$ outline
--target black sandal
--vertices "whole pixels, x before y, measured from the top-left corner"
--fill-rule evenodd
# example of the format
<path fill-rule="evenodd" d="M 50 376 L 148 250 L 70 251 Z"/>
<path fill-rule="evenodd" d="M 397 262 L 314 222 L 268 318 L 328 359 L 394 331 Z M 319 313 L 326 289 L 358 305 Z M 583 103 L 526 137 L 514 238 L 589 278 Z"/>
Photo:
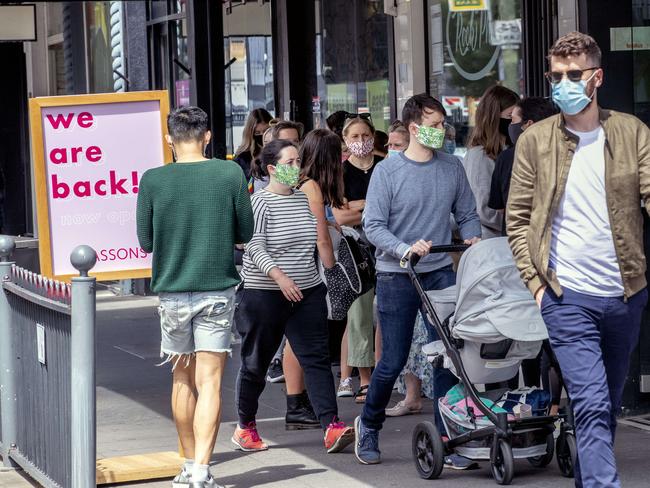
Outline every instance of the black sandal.
<path fill-rule="evenodd" d="M 361 404 L 365 403 L 367 394 L 368 392 L 369 385 L 361 385 L 359 389 L 355 395 L 355 403 Z"/>

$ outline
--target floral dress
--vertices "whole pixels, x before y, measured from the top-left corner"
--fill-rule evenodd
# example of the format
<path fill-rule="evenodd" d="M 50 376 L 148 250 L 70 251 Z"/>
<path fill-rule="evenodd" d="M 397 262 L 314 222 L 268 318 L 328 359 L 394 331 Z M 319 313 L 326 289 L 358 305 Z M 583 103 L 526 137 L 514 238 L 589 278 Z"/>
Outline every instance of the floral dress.
<path fill-rule="evenodd" d="M 422 381 L 422 393 L 428 398 L 433 399 L 434 395 L 433 380 L 433 367 L 431 363 L 427 361 L 427 357 L 422 351 L 422 346 L 429 342 L 427 327 L 420 312 L 418 312 L 417 318 L 415 324 L 413 338 L 407 362 L 396 382 L 397 387 L 399 394 L 406 394 L 405 375 L 410 372 Z"/>

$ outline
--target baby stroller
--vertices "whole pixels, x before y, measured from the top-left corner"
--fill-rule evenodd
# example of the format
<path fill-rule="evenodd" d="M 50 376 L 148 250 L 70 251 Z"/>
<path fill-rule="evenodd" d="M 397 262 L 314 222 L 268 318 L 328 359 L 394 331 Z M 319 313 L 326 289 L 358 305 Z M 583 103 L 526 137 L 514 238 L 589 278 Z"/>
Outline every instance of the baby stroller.
<path fill-rule="evenodd" d="M 430 253 L 466 251 L 460 260 L 456 285 L 443 290 L 425 291 L 415 270 L 420 257 L 412 254 L 408 267 L 408 273 L 423 303 L 428 320 L 437 330 L 440 340 L 425 350 L 436 367 L 448 367 L 460 380 L 460 390 L 466 406 L 464 420 L 450 410 L 446 397 L 440 399 L 438 407 L 449 439 L 444 442 L 433 422 L 419 423 L 413 434 L 412 448 L 417 471 L 422 478 L 435 479 L 441 474 L 445 456 L 454 452 L 473 460 L 490 460 L 493 477 L 498 484 L 509 485 L 514 477 L 514 458 L 525 458 L 536 467 L 546 466 L 553 458 L 555 447 L 553 434 L 558 416 L 542 415 L 518 418 L 496 405 L 503 391 L 480 393 L 474 385 L 506 381 L 515 376 L 523 359 L 536 358 L 547 332 L 537 305 L 521 280 L 506 238 L 496 238 L 479 242 L 471 247 L 464 245 L 433 246 Z M 558 448 L 558 463 L 572 466 L 575 458 L 575 439 L 566 439 L 573 433 L 563 428 L 561 461 Z"/>

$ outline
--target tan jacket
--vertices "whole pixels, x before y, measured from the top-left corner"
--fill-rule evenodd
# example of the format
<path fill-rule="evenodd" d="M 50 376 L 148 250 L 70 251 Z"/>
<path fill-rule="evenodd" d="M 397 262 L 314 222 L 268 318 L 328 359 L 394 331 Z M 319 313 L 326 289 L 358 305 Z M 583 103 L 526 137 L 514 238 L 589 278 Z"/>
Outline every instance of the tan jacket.
<path fill-rule="evenodd" d="M 515 157 L 506 213 L 507 231 L 509 242 L 522 278 L 533 294 L 542 286 L 547 285 L 560 297 L 562 290 L 553 270 L 549 270 L 552 222 L 565 189 L 571 161 L 579 139 L 565 128 L 561 114 L 536 123 L 526 130 L 517 141 Z M 645 274 L 646 264 L 643 241 L 643 219 L 641 211 L 641 200 L 650 214 L 650 129 L 634 116 L 602 109 L 598 112 L 605 135 L 605 177 L 606 199 L 615 250 L 621 272 L 625 297 L 630 297 L 646 286 Z"/>

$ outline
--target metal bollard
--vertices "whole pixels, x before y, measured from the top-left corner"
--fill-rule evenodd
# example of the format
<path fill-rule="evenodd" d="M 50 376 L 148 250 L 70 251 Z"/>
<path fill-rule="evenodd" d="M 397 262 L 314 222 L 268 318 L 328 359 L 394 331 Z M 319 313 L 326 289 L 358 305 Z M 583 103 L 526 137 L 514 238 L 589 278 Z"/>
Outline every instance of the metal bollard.
<path fill-rule="evenodd" d="M 17 418 L 17 403 L 15 385 L 15 372 L 14 353 L 12 345 L 11 316 L 11 309 L 5 294 L 0 287 L 0 411 L 2 431 L 2 449 L 0 453 L 3 459 L 3 464 L 7 467 L 15 466 L 9 456 L 10 450 L 15 447 Z M 0 281 L 9 281 L 11 277 L 11 268 L 14 263 L 9 260 L 15 248 L 15 242 L 13 238 L 8 236 L 0 236 Z"/>
<path fill-rule="evenodd" d="M 95 380 L 95 325 L 96 303 L 96 278 L 88 276 L 88 271 L 93 268 L 97 260 L 96 252 L 90 246 L 78 246 L 73 251 L 70 258 L 71 263 L 80 273 L 79 277 L 72 278 L 71 346 L 71 428 L 72 488 L 87 488 L 96 486 L 96 403 Z"/>

